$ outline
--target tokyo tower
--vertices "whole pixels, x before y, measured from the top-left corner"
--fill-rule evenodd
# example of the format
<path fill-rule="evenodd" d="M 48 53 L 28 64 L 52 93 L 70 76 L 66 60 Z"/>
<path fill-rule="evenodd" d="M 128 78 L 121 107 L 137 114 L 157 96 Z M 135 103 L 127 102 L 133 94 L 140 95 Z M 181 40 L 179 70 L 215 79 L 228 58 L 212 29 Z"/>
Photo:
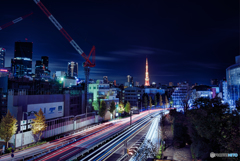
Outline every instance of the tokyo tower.
<path fill-rule="evenodd" d="M 146 67 L 145 80 L 145 86 L 150 86 L 149 82 L 149 78 L 148 67 L 148 59 L 146 57 Z"/>

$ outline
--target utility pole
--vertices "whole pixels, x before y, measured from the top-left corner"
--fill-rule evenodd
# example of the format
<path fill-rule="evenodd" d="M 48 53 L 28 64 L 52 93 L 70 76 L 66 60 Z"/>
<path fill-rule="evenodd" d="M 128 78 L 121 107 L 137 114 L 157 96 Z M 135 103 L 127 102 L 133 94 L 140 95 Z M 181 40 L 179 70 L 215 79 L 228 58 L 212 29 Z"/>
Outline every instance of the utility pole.
<path fill-rule="evenodd" d="M 130 127 L 132 123 L 132 111 L 130 111 Z"/>

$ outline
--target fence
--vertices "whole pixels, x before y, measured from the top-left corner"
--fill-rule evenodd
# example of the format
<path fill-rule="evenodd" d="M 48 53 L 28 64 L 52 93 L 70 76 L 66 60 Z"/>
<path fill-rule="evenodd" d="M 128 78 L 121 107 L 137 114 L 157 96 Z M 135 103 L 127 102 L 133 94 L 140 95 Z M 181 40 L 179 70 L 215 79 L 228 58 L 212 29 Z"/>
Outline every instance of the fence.
<path fill-rule="evenodd" d="M 64 133 L 81 128 L 88 125 L 100 122 L 101 120 L 101 118 L 97 115 L 94 114 L 96 113 L 90 113 L 87 118 L 82 115 L 75 116 L 70 116 L 53 120 L 51 120 L 46 122 L 48 126 L 46 131 L 43 131 L 42 138 L 47 138 Z M 13 143 L 15 138 L 15 146 L 16 148 L 21 146 L 21 141 L 23 146 L 30 144 L 36 141 L 33 136 L 32 131 L 26 131 L 28 132 L 20 133 L 19 133 L 13 136 L 11 140 L 13 140 Z M 22 137 L 22 142 L 21 140 Z"/>

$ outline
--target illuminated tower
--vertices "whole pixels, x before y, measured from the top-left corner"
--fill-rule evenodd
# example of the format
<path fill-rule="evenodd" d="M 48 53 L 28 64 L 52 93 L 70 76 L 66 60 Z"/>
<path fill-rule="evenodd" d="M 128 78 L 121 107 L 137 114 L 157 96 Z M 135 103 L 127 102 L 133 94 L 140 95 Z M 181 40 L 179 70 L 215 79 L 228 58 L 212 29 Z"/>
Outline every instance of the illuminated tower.
<path fill-rule="evenodd" d="M 148 59 L 146 57 L 146 67 L 145 80 L 145 86 L 150 86 L 149 82 L 149 78 L 148 67 Z"/>

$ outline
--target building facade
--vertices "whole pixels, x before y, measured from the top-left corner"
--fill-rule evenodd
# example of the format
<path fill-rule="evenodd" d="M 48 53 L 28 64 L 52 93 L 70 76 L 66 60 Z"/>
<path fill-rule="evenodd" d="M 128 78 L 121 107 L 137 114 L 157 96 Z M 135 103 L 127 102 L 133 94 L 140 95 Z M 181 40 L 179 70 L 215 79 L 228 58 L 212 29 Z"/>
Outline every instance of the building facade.
<path fill-rule="evenodd" d="M 15 42 L 15 48 L 14 55 L 14 59 L 11 59 L 11 65 L 12 71 L 15 77 L 21 77 L 25 75 L 31 75 L 32 73 L 32 51 L 33 43 L 31 42 Z"/>
<path fill-rule="evenodd" d="M 5 66 L 5 57 L 6 49 L 5 49 L 1 47 L 0 48 L 0 68 L 4 68 Z"/>
<path fill-rule="evenodd" d="M 108 82 L 108 76 L 103 76 L 103 81 L 106 85 Z"/>
<path fill-rule="evenodd" d="M 75 62 L 72 61 L 68 63 L 68 76 L 73 77 L 78 77 L 78 64 L 79 63 Z"/>
<path fill-rule="evenodd" d="M 98 102 L 99 106 L 101 104 L 99 103 L 103 100 L 107 103 L 107 107 L 109 107 L 111 101 L 114 101 L 116 106 L 118 106 L 119 102 L 119 98 L 117 98 L 117 93 L 118 95 L 117 88 L 110 88 L 110 85 L 106 83 L 105 84 L 103 80 L 97 80 L 96 83 L 89 84 L 88 91 L 93 94 L 93 102 Z"/>
<path fill-rule="evenodd" d="M 139 108 L 141 107 L 142 98 L 143 92 L 144 94 L 144 89 L 142 89 L 138 87 L 129 87 L 125 89 L 124 92 L 124 103 L 126 104 L 128 102 L 132 105 L 130 106 L 135 106 Z"/>
<path fill-rule="evenodd" d="M 234 106 L 235 105 L 235 101 L 239 99 L 240 97 L 240 56 L 236 56 L 235 60 L 236 62 L 237 63 L 231 66 L 226 69 L 227 86 L 229 102 L 230 106 Z"/>
<path fill-rule="evenodd" d="M 183 100 L 186 99 L 186 98 L 189 93 L 190 87 L 188 83 L 186 82 L 181 82 L 183 83 L 178 83 L 178 88 L 177 86 L 172 94 L 173 106 L 173 107 L 181 109 L 179 108 L 183 108 Z"/>

